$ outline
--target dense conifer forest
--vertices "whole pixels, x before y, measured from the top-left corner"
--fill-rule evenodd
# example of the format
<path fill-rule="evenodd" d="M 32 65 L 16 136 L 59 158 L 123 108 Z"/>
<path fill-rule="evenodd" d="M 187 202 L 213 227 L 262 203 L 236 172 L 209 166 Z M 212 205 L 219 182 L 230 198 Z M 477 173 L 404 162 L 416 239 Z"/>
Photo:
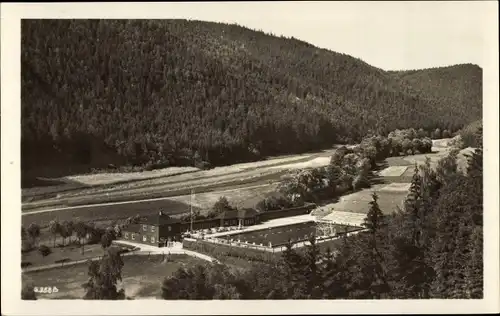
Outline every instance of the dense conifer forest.
<path fill-rule="evenodd" d="M 359 142 L 366 135 L 385 135 L 396 129 L 413 128 L 431 132 L 437 129 L 454 133 L 471 122 L 481 118 L 482 96 L 482 69 L 474 65 L 457 65 L 451 67 L 399 72 L 387 72 L 350 56 L 322 49 L 293 38 L 278 37 L 235 25 L 183 20 L 22 20 L 22 86 L 21 90 L 22 138 L 21 143 L 23 176 L 53 176 L 89 171 L 94 168 L 129 167 L 153 168 L 174 165 L 214 166 L 258 159 L 270 155 L 298 153 L 330 147 L 334 144 Z"/>

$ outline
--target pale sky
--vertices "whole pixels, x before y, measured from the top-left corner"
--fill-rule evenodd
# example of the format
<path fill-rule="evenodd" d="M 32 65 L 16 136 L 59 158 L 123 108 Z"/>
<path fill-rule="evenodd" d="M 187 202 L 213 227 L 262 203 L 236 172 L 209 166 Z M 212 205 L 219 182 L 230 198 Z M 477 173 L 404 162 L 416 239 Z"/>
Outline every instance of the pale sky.
<path fill-rule="evenodd" d="M 122 3 L 52 3 L 2 4 L 3 9 L 8 7 L 16 10 L 1 14 L 9 17 L 14 12 L 26 18 L 179 18 L 235 23 L 254 29 L 258 29 L 278 35 L 293 36 L 319 47 L 348 54 L 361 59 L 372 65 L 386 70 L 417 69 L 464 63 L 474 63 L 484 68 L 487 62 L 492 60 L 494 49 L 498 50 L 498 1 L 351 1 L 234 2 Z"/>
<path fill-rule="evenodd" d="M 186 3 L 169 4 L 168 13 L 163 11 L 162 15 L 189 18 L 208 21 L 233 22 L 254 29 L 258 29 L 278 35 L 293 36 L 319 47 L 348 54 L 361 59 L 372 65 L 386 70 L 415 69 L 463 63 L 483 64 L 486 21 L 491 25 L 491 10 L 498 10 L 487 1 L 429 2 L 425 1 L 407 2 L 400 1 L 388 2 L 334 2 L 291 2 L 201 3 L 194 4 Z"/>

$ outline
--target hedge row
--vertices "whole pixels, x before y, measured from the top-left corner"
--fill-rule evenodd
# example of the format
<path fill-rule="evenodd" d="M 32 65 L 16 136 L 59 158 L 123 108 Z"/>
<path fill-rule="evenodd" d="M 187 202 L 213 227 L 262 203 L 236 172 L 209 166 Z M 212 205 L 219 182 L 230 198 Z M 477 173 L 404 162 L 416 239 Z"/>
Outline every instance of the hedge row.
<path fill-rule="evenodd" d="M 271 262 L 277 259 L 279 255 L 274 253 L 250 248 L 243 248 L 221 244 L 216 244 L 201 240 L 194 241 L 183 239 L 183 247 L 187 249 L 202 253 L 213 257 L 217 259 L 222 259 L 225 257 L 234 257 L 251 261 L 266 262 Z"/>

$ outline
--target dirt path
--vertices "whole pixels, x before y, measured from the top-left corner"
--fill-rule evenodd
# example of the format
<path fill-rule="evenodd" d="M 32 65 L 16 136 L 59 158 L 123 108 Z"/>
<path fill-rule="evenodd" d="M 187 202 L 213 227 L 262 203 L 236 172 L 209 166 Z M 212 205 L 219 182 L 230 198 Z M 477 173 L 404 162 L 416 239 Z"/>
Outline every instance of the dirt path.
<path fill-rule="evenodd" d="M 145 245 L 135 244 L 125 242 L 120 240 L 120 243 L 122 243 L 135 246 L 140 248 L 140 250 L 128 253 L 123 254 L 122 256 L 146 256 L 162 254 L 168 255 L 169 254 L 183 254 L 198 258 L 210 262 L 218 262 L 216 259 L 204 254 L 189 250 L 177 247 L 167 248 L 149 247 Z M 81 264 L 85 263 L 89 261 L 96 261 L 101 259 L 101 255 L 97 257 L 63 263 L 57 263 L 26 268 L 22 269 L 23 273 L 39 271 L 64 267 Z"/>

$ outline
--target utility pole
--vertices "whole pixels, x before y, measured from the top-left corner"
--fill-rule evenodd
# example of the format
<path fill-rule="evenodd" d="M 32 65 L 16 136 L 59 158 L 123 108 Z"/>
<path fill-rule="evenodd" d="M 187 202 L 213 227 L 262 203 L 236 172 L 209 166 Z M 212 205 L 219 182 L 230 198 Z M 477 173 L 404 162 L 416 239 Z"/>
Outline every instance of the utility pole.
<path fill-rule="evenodd" d="M 191 213 L 190 219 L 191 217 L 190 226 L 190 230 L 192 233 L 193 229 L 193 208 L 194 196 L 195 192 L 194 194 L 194 189 L 191 190 L 191 194 L 190 211 L 190 215 Z"/>

